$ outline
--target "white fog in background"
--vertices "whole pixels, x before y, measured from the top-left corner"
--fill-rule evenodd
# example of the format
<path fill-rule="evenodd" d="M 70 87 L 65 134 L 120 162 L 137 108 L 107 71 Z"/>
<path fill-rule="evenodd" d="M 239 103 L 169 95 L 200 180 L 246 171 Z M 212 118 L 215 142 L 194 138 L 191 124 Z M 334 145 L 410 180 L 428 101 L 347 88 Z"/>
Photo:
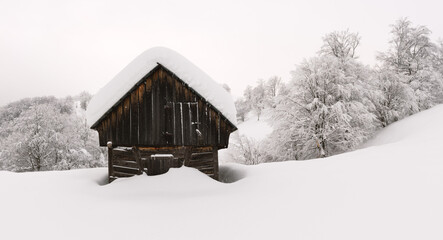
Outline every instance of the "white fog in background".
<path fill-rule="evenodd" d="M 77 94 L 84 90 L 95 93 L 142 51 L 155 46 L 169 47 L 179 52 L 206 72 L 216 81 L 227 83 L 235 96 L 240 96 L 247 84 L 253 84 L 260 78 L 266 79 L 274 75 L 281 76 L 285 82 L 290 79 L 290 71 L 305 58 L 316 54 L 322 43 L 322 37 L 329 32 L 348 29 L 353 32 L 358 32 L 362 38 L 357 54 L 363 63 L 373 65 L 377 51 L 385 51 L 389 40 L 390 25 L 401 17 L 407 17 L 416 24 L 424 25 L 433 30 L 432 37 L 443 36 L 441 10 L 443 5 L 438 1 L 325 1 L 209 1 L 35 1 L 1 0 L 0 8 L 0 106 L 22 98 L 49 95 L 60 97 Z"/>

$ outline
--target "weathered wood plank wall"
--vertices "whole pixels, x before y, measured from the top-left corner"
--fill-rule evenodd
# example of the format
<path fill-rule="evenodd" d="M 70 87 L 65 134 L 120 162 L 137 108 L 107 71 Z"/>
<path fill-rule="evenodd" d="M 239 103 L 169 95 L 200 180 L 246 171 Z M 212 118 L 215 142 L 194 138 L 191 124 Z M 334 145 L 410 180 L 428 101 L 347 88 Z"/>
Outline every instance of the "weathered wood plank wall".
<path fill-rule="evenodd" d="M 116 146 L 216 146 L 220 148 L 227 148 L 229 136 L 234 129 L 227 119 L 223 116 L 199 95 L 167 69 L 159 65 L 136 86 L 103 117 L 95 128 L 99 133 L 100 146 L 105 146 L 109 140 Z"/>

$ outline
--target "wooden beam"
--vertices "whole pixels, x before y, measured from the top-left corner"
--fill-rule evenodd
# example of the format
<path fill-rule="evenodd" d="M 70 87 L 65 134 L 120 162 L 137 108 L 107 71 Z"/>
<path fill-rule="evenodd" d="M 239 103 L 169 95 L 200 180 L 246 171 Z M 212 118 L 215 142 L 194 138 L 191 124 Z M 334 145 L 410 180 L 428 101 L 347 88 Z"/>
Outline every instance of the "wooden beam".
<path fill-rule="evenodd" d="M 116 172 L 129 174 L 133 175 L 137 175 L 138 173 L 138 168 L 131 168 L 119 166 L 114 165 L 113 167 L 114 173 L 115 174 Z"/>
<path fill-rule="evenodd" d="M 137 168 L 139 167 L 138 163 L 131 161 L 123 161 L 125 160 L 114 159 L 113 161 L 113 165 L 115 166 L 119 166 L 133 168 Z"/>
<path fill-rule="evenodd" d="M 138 172 L 139 175 L 143 173 L 143 168 L 141 159 L 140 155 L 140 151 L 139 151 L 138 147 L 135 146 L 131 149 L 133 149 L 133 153 L 134 157 L 136 160 L 136 162 L 138 166 L 139 171 Z"/>
<path fill-rule="evenodd" d="M 184 161 L 184 165 L 187 166 L 189 166 L 192 156 L 192 147 L 185 147 Z"/>
<path fill-rule="evenodd" d="M 115 177 L 131 177 L 135 175 L 136 174 L 132 174 L 123 172 L 116 172 L 118 171 L 114 172 Z"/>

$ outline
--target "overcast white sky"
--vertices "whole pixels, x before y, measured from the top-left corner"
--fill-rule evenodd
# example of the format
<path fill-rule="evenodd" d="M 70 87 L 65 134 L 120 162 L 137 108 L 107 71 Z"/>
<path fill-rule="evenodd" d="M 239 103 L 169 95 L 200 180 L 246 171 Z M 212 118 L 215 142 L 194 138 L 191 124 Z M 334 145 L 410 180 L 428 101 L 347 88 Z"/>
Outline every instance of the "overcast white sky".
<path fill-rule="evenodd" d="M 275 74 L 286 80 L 290 78 L 289 72 L 305 58 L 313 57 L 321 46 L 321 37 L 332 31 L 348 29 L 361 35 L 362 41 L 357 53 L 364 64 L 374 64 L 376 52 L 386 50 L 389 37 L 390 25 L 401 17 L 407 17 L 416 25 L 426 25 L 432 32 L 432 38 L 436 40 L 443 36 L 442 2 L 437 0 L 393 1 L 383 0 L 361 1 L 354 0 L 266 1 L 207 1 L 167 1 L 163 0 L 153 1 L 142 0 L 138 1 L 50 0 L 0 0 L 0 105 L 26 97 L 53 95 L 60 97 L 77 94 L 84 90 L 95 93 L 134 58 L 145 50 L 155 46 L 165 46 L 182 54 L 218 81 L 230 85 L 234 95 L 241 95 L 247 84 L 253 84 L 260 78 L 266 79 Z"/>

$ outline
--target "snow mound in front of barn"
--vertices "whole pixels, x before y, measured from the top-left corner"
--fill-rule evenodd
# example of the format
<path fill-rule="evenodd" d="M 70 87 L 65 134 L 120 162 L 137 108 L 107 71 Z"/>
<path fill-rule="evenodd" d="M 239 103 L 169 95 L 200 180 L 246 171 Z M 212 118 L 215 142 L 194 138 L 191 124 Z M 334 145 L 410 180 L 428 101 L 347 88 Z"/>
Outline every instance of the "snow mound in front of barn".
<path fill-rule="evenodd" d="M 166 174 L 158 176 L 138 176 L 126 179 L 119 179 L 110 184 L 105 184 L 107 169 L 94 169 L 59 172 L 19 173 L 0 172 L 0 214 L 1 237 L 5 239 L 210 239 L 411 239 L 443 239 L 441 228 L 443 221 L 443 160 L 441 153 L 443 126 L 440 122 L 443 118 L 443 104 L 394 124 L 384 129 L 366 144 L 366 148 L 332 157 L 307 161 L 291 161 L 250 166 L 227 164 L 221 166 L 221 177 L 226 183 L 217 182 L 194 169 L 188 168 L 172 169 Z"/>
<path fill-rule="evenodd" d="M 130 63 L 96 94 L 93 97 L 88 105 L 87 114 L 87 121 L 90 126 L 94 124 L 128 92 L 147 74 L 157 66 L 161 64 L 176 75 L 209 102 L 229 120 L 232 124 L 236 125 L 236 109 L 231 94 L 204 72 L 180 54 L 170 49 L 163 47 L 156 47 L 147 50 L 137 57 Z"/>

